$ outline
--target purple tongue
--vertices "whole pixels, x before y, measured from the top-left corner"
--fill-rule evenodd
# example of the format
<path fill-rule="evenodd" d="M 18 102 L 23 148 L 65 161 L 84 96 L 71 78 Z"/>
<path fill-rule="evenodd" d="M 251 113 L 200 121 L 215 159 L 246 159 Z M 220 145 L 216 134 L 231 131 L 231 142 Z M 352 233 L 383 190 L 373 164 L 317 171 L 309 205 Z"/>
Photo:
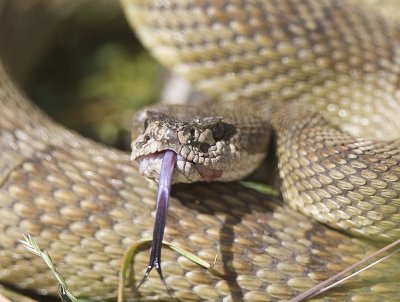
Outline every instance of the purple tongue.
<path fill-rule="evenodd" d="M 150 260 L 144 276 L 140 282 L 138 288 L 141 286 L 153 268 L 155 267 L 162 281 L 168 290 L 162 274 L 161 265 L 161 255 L 162 243 L 166 221 L 167 212 L 173 171 L 177 160 L 177 154 L 172 151 L 168 150 L 164 153 L 161 167 L 160 176 L 158 189 L 155 221 L 154 223 L 153 238 L 151 247 Z"/>

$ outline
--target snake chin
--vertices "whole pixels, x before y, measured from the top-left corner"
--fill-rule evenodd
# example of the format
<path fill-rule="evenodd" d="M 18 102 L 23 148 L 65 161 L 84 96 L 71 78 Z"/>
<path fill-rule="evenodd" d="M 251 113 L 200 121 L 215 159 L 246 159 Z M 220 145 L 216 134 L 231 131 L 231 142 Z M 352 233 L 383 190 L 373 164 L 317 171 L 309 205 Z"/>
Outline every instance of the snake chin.
<path fill-rule="evenodd" d="M 210 182 L 216 180 L 223 175 L 223 171 L 221 170 L 213 169 L 201 164 L 197 164 L 193 162 L 187 160 L 182 156 L 178 154 L 173 174 L 172 183 L 188 183 L 202 181 Z M 164 156 L 165 150 L 137 157 L 135 160 L 139 162 L 139 173 L 143 176 L 147 178 L 152 179 L 159 181 L 161 170 L 162 161 Z"/>

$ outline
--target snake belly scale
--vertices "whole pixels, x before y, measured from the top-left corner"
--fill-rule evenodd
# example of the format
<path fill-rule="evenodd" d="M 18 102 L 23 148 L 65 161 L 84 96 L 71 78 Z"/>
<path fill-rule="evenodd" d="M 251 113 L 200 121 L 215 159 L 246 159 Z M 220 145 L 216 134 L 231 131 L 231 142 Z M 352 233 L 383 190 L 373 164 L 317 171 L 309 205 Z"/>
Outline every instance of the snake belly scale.
<path fill-rule="evenodd" d="M 174 297 L 183 301 L 272 301 L 285 300 L 323 280 L 375 250 L 380 243 L 376 239 L 394 240 L 399 237 L 398 143 L 395 139 L 400 125 L 398 91 L 399 59 L 398 55 L 399 27 L 378 15 L 343 1 L 209 1 L 155 1 L 155 3 L 125 0 L 123 4 L 126 14 L 144 43 L 161 62 L 194 83 L 197 88 L 224 102 L 244 101 L 289 106 L 295 102 L 303 109 L 287 109 L 277 112 L 271 122 L 277 133 L 277 151 L 284 198 L 290 204 L 322 221 L 352 232 L 352 235 L 332 229 L 285 206 L 279 200 L 242 187 L 236 183 L 175 185 L 167 220 L 166 239 L 212 262 L 219 247 L 221 254 L 215 268 L 220 274 L 212 274 L 169 250 L 163 250 L 163 270 L 165 279 Z M 2 64 L 0 68 L 0 100 L 1 104 L 0 135 L 0 282 L 55 295 L 57 288 L 44 262 L 26 251 L 18 242 L 22 232 L 29 232 L 52 257 L 60 273 L 76 295 L 97 300 L 116 297 L 120 259 L 128 245 L 151 235 L 156 188 L 137 173 L 138 165 L 131 162 L 128 154 L 102 146 L 58 126 L 32 105 L 9 78 Z M 400 301 L 398 265 L 399 259 L 396 255 L 319 299 L 329 301 Z M 170 299 L 155 274 L 140 289 L 141 298 Z M 140 279 L 148 259 L 147 253 L 141 252 L 135 258 L 134 271 L 136 280 Z"/>

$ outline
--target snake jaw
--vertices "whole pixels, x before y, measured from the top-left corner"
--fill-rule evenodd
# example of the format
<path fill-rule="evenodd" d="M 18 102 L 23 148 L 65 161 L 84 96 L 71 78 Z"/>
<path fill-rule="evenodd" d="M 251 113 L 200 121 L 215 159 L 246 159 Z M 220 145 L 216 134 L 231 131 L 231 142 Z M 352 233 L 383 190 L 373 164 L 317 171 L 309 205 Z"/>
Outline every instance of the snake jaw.
<path fill-rule="evenodd" d="M 214 169 L 207 167 L 203 165 L 194 163 L 187 160 L 182 156 L 178 154 L 177 159 L 176 166 L 173 173 L 172 183 L 183 182 L 187 182 L 202 181 L 211 182 L 216 180 L 223 175 L 223 170 Z M 163 150 L 158 152 L 145 155 L 132 159 L 139 162 L 139 173 L 143 176 L 147 178 L 158 180 L 160 179 L 161 170 L 162 162 L 164 155 L 167 150 Z"/>

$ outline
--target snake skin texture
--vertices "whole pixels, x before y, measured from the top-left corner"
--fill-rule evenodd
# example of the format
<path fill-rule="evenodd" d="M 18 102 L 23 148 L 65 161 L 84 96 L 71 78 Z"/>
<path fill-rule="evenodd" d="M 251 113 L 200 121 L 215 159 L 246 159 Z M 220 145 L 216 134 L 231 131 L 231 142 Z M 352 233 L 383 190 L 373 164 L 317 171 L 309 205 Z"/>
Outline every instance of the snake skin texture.
<path fill-rule="evenodd" d="M 155 2 L 153 6 L 146 1 L 124 1 L 127 15 L 143 42 L 158 60 L 178 74 L 194 82 L 198 89 L 211 95 L 229 101 L 244 99 L 258 99 L 276 102 L 295 99 L 321 112 L 333 123 L 354 135 L 388 140 L 396 138 L 400 123 L 398 116 L 400 103 L 396 94 L 399 74 L 399 58 L 398 49 L 399 33 L 397 27 L 388 25 L 385 21 L 343 1 L 241 1 L 229 3 L 222 1 Z"/>
<path fill-rule="evenodd" d="M 302 211 L 314 212 L 318 209 L 321 220 L 330 222 L 333 217 L 337 226 L 357 233 L 356 226 L 364 227 L 363 234 L 377 235 L 391 240 L 399 236 L 397 141 L 371 141 L 395 139 L 399 125 L 399 95 L 397 91 L 399 67 L 397 50 L 398 28 L 369 13 L 341 1 L 256 1 L 227 3 L 223 1 L 158 1 L 154 3 L 125 0 L 123 4 L 140 37 L 160 61 L 194 82 L 199 89 L 225 101 L 248 100 L 279 102 L 296 100 L 322 113 L 302 121 L 300 110 L 272 121 L 276 128 L 281 129 L 277 142 L 282 177 L 289 176 L 282 183 L 284 199 L 296 200 L 295 207 L 306 206 Z M 56 294 L 57 284 L 42 260 L 26 251 L 18 242 L 22 232 L 29 232 L 52 257 L 60 273 L 76 295 L 97 300 L 116 297 L 120 261 L 125 249 L 138 240 L 151 237 L 156 191 L 156 185 L 139 176 L 137 164 L 130 161 L 127 154 L 104 147 L 67 130 L 54 123 L 31 104 L 12 82 L 0 64 L 0 282 L 46 294 Z M 238 184 L 204 184 L 174 185 L 167 223 L 165 239 L 194 253 L 211 263 L 219 249 L 219 256 L 215 268 L 218 274 L 205 270 L 169 249 L 163 249 L 163 272 L 173 297 L 183 301 L 283 301 L 323 280 L 374 251 L 384 243 L 355 237 L 335 230 L 284 206 L 281 200 L 247 189 Z M 320 297 L 319 301 L 400 301 L 399 257 L 395 256 Z M 152 274 L 139 291 L 142 299 L 170 299 L 156 274 Z M 134 267 L 135 279 L 139 280 L 148 262 L 148 249 L 136 254 Z M 323 201 L 318 207 L 309 204 L 310 198 Z M 337 154 L 353 154 L 345 161 Z M 325 138 L 334 139 L 332 144 L 322 144 Z M 303 123 L 294 124 L 293 115 Z"/>
<path fill-rule="evenodd" d="M 191 80 L 198 89 L 224 101 L 249 100 L 262 100 L 266 103 L 296 102 L 322 114 L 326 120 L 346 132 L 330 133 L 336 129 L 328 126 L 320 132 L 304 132 L 308 136 L 303 144 L 280 133 L 286 131 L 280 122 L 276 128 L 278 140 L 278 157 L 283 185 L 282 189 L 285 200 L 295 208 L 312 215 L 318 219 L 358 234 L 392 240 L 400 237 L 399 194 L 399 141 L 387 141 L 397 138 L 400 127 L 398 116 L 400 111 L 398 38 L 399 28 L 374 15 L 344 1 L 241 1 L 229 3 L 221 2 L 155 2 L 153 6 L 141 1 L 125 1 L 127 15 L 144 43 L 159 60 L 178 74 Z M 297 117 L 298 113 L 289 109 L 289 123 L 301 124 L 302 120 Z M 301 137 L 295 125 L 292 138 Z M 369 139 L 351 139 L 350 135 Z M 255 107 L 258 111 L 262 106 L 259 101 Z M 288 162 L 292 158 L 301 159 L 293 163 Z"/>

